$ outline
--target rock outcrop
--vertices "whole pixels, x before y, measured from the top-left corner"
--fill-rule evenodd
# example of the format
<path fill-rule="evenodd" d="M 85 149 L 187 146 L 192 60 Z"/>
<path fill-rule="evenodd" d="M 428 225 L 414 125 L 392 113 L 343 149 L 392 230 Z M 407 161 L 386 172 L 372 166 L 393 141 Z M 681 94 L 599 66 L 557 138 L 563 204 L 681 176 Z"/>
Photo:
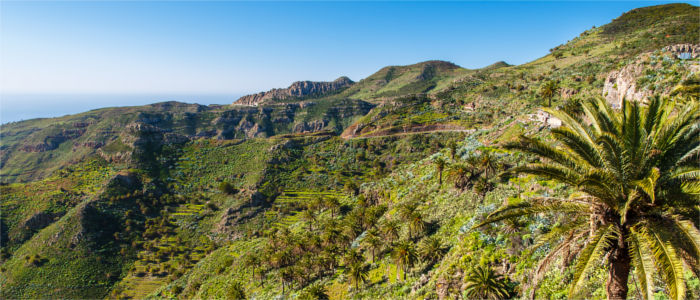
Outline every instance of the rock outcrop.
<path fill-rule="evenodd" d="M 295 125 L 293 129 L 294 134 L 295 133 L 305 133 L 321 131 L 323 129 L 324 129 L 328 122 L 327 120 L 314 120 L 316 121 L 307 122 L 303 122 Z"/>
<path fill-rule="evenodd" d="M 623 99 L 638 101 L 646 99 L 652 93 L 647 90 L 637 90 L 636 81 L 639 76 L 641 76 L 644 70 L 644 66 L 640 64 L 631 64 L 618 71 L 611 71 L 606 78 L 603 89 L 603 95 L 608 103 L 614 108 L 620 108 Z"/>
<path fill-rule="evenodd" d="M 295 82 L 287 88 L 283 89 L 273 89 L 269 91 L 244 96 L 235 101 L 234 104 L 241 105 L 259 105 L 259 104 L 272 101 L 323 95 L 335 92 L 354 84 L 354 82 L 347 77 L 343 76 L 331 82 L 324 82 L 302 81 Z"/>
<path fill-rule="evenodd" d="M 663 48 L 664 51 L 672 52 L 677 58 L 686 59 L 692 59 L 700 57 L 700 44 L 676 44 L 678 45 L 673 45 Z"/>

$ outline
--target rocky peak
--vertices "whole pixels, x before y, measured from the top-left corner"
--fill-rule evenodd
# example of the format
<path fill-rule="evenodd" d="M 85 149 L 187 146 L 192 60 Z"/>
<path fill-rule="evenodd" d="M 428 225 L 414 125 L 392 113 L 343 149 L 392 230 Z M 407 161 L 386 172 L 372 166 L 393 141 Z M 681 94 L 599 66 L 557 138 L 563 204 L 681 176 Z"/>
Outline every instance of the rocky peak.
<path fill-rule="evenodd" d="M 262 103 L 277 100 L 282 100 L 312 96 L 318 96 L 336 92 L 355 83 L 347 77 L 343 76 L 333 81 L 329 82 L 299 81 L 295 82 L 287 88 L 283 89 L 273 89 L 269 91 L 244 96 L 235 101 L 234 104 L 243 105 L 258 105 Z"/>

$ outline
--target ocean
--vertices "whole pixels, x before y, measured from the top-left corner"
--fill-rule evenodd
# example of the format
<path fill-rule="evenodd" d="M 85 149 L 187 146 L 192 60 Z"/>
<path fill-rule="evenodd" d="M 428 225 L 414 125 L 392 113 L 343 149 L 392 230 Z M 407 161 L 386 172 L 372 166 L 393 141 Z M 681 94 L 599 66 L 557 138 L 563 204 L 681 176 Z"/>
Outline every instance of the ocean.
<path fill-rule="evenodd" d="M 135 106 L 167 101 L 176 101 L 188 103 L 196 103 L 204 105 L 217 104 L 229 104 L 243 95 L 237 94 L 192 95 L 176 94 L 78 94 L 1 94 L 0 99 L 0 124 L 8 123 L 37 118 L 50 118 L 79 113 L 100 108 L 126 106 Z"/>

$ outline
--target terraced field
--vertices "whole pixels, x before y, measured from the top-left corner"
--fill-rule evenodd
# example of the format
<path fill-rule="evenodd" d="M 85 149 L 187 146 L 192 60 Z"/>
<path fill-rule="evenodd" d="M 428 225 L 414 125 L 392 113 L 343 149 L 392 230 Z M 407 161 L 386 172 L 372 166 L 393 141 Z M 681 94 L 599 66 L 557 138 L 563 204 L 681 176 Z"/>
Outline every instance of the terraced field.
<path fill-rule="evenodd" d="M 193 265 L 207 255 L 206 245 L 193 248 L 182 246 L 182 240 L 172 235 L 165 235 L 150 242 L 150 246 L 138 253 L 139 260 L 135 262 L 129 273 L 115 289 L 110 297 L 133 299 L 142 299 L 170 281 L 168 276 L 175 272 L 185 272 L 193 267 Z M 173 227 L 178 226 L 178 220 L 199 214 L 204 210 L 204 204 L 187 204 L 179 205 L 169 216 L 169 225 Z"/>
<path fill-rule="evenodd" d="M 324 192 L 312 191 L 284 190 L 283 194 L 277 197 L 273 206 L 274 209 L 268 210 L 266 213 L 266 217 L 271 218 L 280 218 L 272 225 L 277 228 L 293 228 L 293 225 L 302 220 L 299 214 L 305 208 L 308 203 L 317 198 L 326 198 L 330 197 L 341 198 L 345 195 L 341 193 L 333 190 Z"/>

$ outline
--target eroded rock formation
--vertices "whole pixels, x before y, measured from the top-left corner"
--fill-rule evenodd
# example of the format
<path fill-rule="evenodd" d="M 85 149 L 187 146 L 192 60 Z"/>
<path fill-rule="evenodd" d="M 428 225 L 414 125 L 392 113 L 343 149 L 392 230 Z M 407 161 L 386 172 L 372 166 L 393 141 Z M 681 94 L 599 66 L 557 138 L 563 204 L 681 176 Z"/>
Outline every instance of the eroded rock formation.
<path fill-rule="evenodd" d="M 290 87 L 283 89 L 273 89 L 269 91 L 244 96 L 235 101 L 234 104 L 243 105 L 258 105 L 262 103 L 277 100 L 281 100 L 318 95 L 322 95 L 338 91 L 355 83 L 347 77 L 343 76 L 331 82 L 324 82 L 302 81 L 294 82 Z"/>
<path fill-rule="evenodd" d="M 663 50 L 673 53 L 677 58 L 686 59 L 692 59 L 700 57 L 700 44 L 692 45 L 694 44 L 676 44 L 678 45 L 673 45 L 663 48 Z"/>

